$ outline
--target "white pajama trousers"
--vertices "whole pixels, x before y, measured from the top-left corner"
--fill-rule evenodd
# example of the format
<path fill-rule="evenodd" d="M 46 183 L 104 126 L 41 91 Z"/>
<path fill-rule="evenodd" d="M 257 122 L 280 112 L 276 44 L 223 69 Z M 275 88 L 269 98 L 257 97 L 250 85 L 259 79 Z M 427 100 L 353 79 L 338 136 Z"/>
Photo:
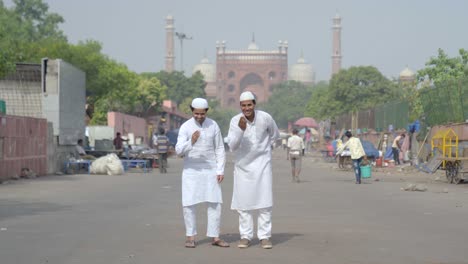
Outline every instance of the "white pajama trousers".
<path fill-rule="evenodd" d="M 221 207 L 221 203 L 211 203 L 207 202 L 207 237 L 219 237 L 220 227 Z M 183 209 L 184 220 L 186 229 L 186 236 L 193 236 L 197 235 L 196 212 L 196 208 L 197 204 L 189 206 L 184 206 Z"/>
<path fill-rule="evenodd" d="M 272 211 L 272 207 L 267 207 L 269 208 L 264 208 L 256 210 L 238 210 L 239 216 L 239 230 L 241 239 L 245 239 L 252 240 L 254 233 L 254 229 L 253 212 L 258 210 L 257 225 L 257 236 L 259 240 L 265 239 L 269 239 L 271 236 L 271 231 L 272 225 L 271 221 Z"/>

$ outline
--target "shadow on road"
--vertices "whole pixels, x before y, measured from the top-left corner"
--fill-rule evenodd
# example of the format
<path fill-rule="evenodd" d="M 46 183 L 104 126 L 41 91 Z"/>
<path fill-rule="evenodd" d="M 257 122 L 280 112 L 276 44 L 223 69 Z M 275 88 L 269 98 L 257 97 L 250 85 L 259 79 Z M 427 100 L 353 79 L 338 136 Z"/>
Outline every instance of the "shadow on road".
<path fill-rule="evenodd" d="M 294 238 L 295 237 L 303 236 L 303 234 L 293 233 L 273 233 L 271 240 L 274 245 L 281 244 L 286 242 Z M 219 237 L 230 244 L 232 244 L 237 243 L 240 239 L 240 235 L 238 234 L 224 234 Z M 211 238 L 205 238 L 201 240 L 196 243 L 200 245 L 203 244 L 211 244 L 212 240 Z M 251 241 L 251 245 L 257 245 L 261 242 L 257 239 L 256 238 Z"/>
<path fill-rule="evenodd" d="M 38 202 L 32 202 L 28 203 L 10 200 L 0 200 L 0 208 L 3 208 L 0 211 L 0 220 L 4 220 L 8 218 L 11 218 L 28 215 L 37 215 L 44 212 L 52 212 L 66 209 L 66 208 L 70 206 L 65 206 L 52 203 Z"/>

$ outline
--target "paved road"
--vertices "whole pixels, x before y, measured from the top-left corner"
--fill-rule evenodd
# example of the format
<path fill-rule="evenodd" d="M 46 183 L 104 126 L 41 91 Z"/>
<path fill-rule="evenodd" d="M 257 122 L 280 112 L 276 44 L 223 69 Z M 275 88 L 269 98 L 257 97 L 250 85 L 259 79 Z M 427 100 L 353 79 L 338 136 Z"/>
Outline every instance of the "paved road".
<path fill-rule="evenodd" d="M 284 158 L 281 149 L 274 152 L 274 187 L 273 236 L 274 248 L 270 250 L 261 249 L 257 240 L 251 248 L 242 250 L 235 247 L 238 240 L 237 214 L 229 209 L 232 189 L 232 162 L 227 162 L 226 179 L 223 185 L 224 206 L 222 220 L 223 238 L 232 243 L 230 249 L 213 248 L 205 237 L 199 236 L 199 246 L 195 249 L 184 249 L 184 228 L 182 218 L 180 180 L 182 161 L 174 158 L 170 159 L 169 173 L 162 175 L 155 171 L 147 174 L 134 173 L 118 176 L 90 175 L 72 175 L 44 177 L 32 180 L 23 180 L 0 186 L 0 264 L 53 264 L 182 263 L 302 263 L 393 263 L 468 263 L 468 184 L 455 186 L 433 181 L 434 175 L 416 179 L 414 175 L 380 173 L 361 185 L 354 185 L 352 172 L 337 171 L 309 156 L 304 162 L 303 182 L 299 184 L 290 182 L 289 164 Z M 425 192 L 406 192 L 399 190 L 412 180 L 426 183 L 429 189 Z M 198 215 L 200 236 L 205 233 L 206 215 L 201 209 Z"/>

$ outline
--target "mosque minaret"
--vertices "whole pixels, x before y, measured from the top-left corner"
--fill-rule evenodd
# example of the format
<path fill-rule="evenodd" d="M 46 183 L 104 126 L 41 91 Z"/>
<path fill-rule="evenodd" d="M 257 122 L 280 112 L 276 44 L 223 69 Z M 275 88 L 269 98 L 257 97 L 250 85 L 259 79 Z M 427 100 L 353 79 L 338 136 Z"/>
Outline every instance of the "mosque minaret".
<path fill-rule="evenodd" d="M 332 62 L 332 75 L 333 75 L 339 72 L 341 68 L 342 59 L 341 48 L 341 17 L 337 13 L 333 19 L 333 28 L 332 26 L 333 34 L 333 41 Z"/>
<path fill-rule="evenodd" d="M 174 71 L 175 67 L 175 62 L 174 37 L 174 33 L 175 29 L 174 24 L 174 19 L 172 15 L 168 15 L 166 18 L 166 46 L 165 67 L 165 71 L 170 73 L 170 72 Z"/>

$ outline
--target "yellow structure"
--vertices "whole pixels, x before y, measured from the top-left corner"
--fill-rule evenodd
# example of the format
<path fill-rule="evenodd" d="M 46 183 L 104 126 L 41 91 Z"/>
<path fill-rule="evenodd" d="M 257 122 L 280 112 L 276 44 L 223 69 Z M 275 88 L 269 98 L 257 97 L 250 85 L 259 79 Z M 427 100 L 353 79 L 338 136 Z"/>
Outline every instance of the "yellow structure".
<path fill-rule="evenodd" d="M 431 144 L 432 153 L 434 153 L 434 150 L 437 149 L 442 153 L 442 157 L 454 158 L 458 158 L 458 136 L 453 129 L 449 128 L 447 129 L 439 131 L 432 137 Z M 442 164 L 442 167 L 445 168 L 445 159 Z"/>

